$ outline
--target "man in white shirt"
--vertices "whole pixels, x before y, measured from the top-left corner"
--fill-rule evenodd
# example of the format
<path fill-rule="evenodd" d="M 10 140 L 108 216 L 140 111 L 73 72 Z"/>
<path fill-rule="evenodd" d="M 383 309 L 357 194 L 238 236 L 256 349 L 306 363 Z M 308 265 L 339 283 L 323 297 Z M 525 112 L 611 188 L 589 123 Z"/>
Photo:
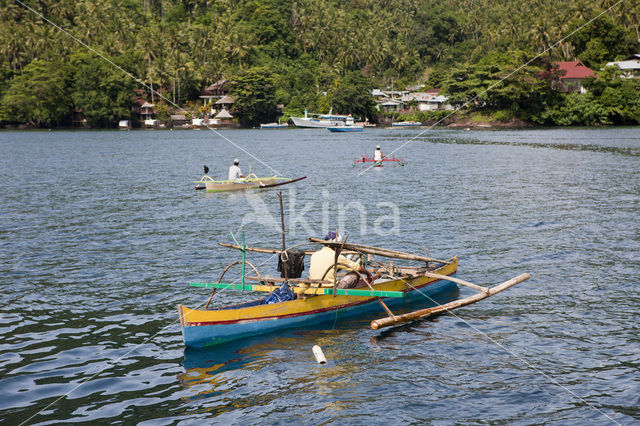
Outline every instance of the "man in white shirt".
<path fill-rule="evenodd" d="M 241 170 L 238 165 L 239 165 L 239 161 L 238 159 L 234 159 L 233 164 L 229 169 L 229 173 L 228 178 L 229 181 L 234 181 L 241 178 L 245 178 L 242 174 Z"/>
<path fill-rule="evenodd" d="M 374 150 L 374 161 L 377 162 L 381 162 L 383 158 L 383 156 L 381 151 L 381 147 L 378 145 L 376 148 L 375 152 Z"/>
<path fill-rule="evenodd" d="M 334 270 L 329 268 L 335 263 L 335 250 L 325 245 L 322 249 L 312 254 L 310 261 L 309 278 L 314 279 L 322 279 L 323 275 L 325 280 L 333 283 L 334 277 Z M 359 271 L 365 274 L 371 282 L 373 281 L 372 274 L 362 264 L 350 260 L 342 255 L 338 255 L 337 269 L 345 270 L 350 272 L 339 280 L 337 288 L 342 289 L 366 286 L 366 283 L 359 279 L 359 274 L 349 271 Z M 341 242 L 341 237 L 331 230 L 324 239 L 331 242 Z"/>

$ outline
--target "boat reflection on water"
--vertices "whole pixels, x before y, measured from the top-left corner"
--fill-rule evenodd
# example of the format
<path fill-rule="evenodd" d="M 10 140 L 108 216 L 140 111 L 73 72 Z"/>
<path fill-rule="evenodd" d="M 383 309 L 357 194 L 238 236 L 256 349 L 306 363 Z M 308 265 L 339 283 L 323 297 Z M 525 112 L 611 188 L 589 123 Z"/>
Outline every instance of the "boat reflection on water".
<path fill-rule="evenodd" d="M 333 322 L 326 322 L 299 329 L 290 329 L 268 334 L 232 341 L 205 349 L 185 348 L 183 365 L 186 371 L 178 376 L 181 386 L 193 393 L 183 399 L 187 401 L 219 396 L 231 391 L 246 380 L 247 375 L 285 361 L 309 363 L 309 369 L 317 365 L 311 349 L 315 345 L 321 345 L 329 362 L 319 368 L 330 369 L 325 372 L 331 376 L 331 369 L 336 369 L 337 375 L 342 368 L 336 361 L 345 351 L 345 344 L 352 344 L 363 333 L 373 334 L 366 339 L 371 342 L 371 350 L 378 350 L 384 339 L 409 328 L 409 324 L 378 331 L 370 330 L 369 325 L 371 321 L 380 317 L 380 313 L 374 313 L 357 317 L 338 318 Z M 434 302 L 420 303 L 420 306 L 426 307 L 449 302 L 458 298 L 460 292 L 456 286 L 449 291 L 438 294 Z M 393 311 L 399 314 L 415 309 L 416 302 L 406 304 Z M 218 409 L 225 411 L 221 405 Z"/>
<path fill-rule="evenodd" d="M 186 401 L 220 397 L 230 403 L 231 398 L 223 395 L 245 384 L 248 376 L 289 359 L 288 352 L 297 351 L 303 363 L 306 359 L 304 355 L 308 351 L 308 361 L 310 365 L 315 362 L 311 349 L 314 344 L 329 344 L 339 338 L 343 331 L 339 329 L 332 329 L 332 323 L 326 323 L 309 327 L 304 330 L 296 329 L 283 330 L 279 332 L 242 339 L 203 349 L 193 348 L 185 348 L 183 365 L 186 371 L 178 376 L 180 385 L 191 393 L 182 399 Z M 210 407 L 207 411 L 228 411 L 226 402 L 216 407 Z M 244 406 L 244 398 L 233 398 L 234 407 Z M 254 404 L 256 400 L 246 400 L 247 406 Z"/>

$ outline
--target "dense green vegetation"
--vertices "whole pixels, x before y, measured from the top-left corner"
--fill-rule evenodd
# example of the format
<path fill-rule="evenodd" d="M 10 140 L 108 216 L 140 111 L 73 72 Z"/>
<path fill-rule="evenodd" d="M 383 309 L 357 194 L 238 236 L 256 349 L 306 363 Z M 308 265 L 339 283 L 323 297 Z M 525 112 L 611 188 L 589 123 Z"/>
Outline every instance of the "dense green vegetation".
<path fill-rule="evenodd" d="M 118 119 L 130 117 L 133 88 L 145 88 L 150 101 L 152 88 L 162 93 L 164 116 L 171 104 L 194 110 L 200 90 L 221 78 L 232 80 L 237 99 L 235 115 L 246 125 L 309 111 L 347 113 L 372 119 L 376 113 L 368 93 L 373 87 L 401 89 L 417 83 L 439 88 L 466 111 L 488 113 L 501 119 L 515 117 L 544 125 L 640 124 L 640 83 L 636 80 L 620 80 L 610 71 L 600 71 L 605 63 L 640 51 L 640 4 L 634 0 L 624 0 L 592 23 L 563 39 L 615 3 L 608 0 L 583 0 L 575 2 L 501 0 L 341 0 L 162 0 L 24 1 L 45 20 L 14 0 L 0 0 L 0 121 L 37 126 L 69 125 L 74 111 L 81 111 L 92 126 L 113 127 Z M 588 94 L 563 94 L 551 89 L 556 78 L 552 62 L 578 58 L 601 76 L 588 84 Z M 101 53 L 110 63 L 79 42 Z M 121 70 L 141 80 L 136 81 Z"/>

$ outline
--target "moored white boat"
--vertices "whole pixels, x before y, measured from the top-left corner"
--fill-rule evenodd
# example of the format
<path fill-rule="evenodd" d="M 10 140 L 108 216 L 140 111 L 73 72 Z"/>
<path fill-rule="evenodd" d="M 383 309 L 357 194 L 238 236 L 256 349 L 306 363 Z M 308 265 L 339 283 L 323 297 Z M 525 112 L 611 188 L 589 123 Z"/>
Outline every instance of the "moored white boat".
<path fill-rule="evenodd" d="M 339 124 L 335 126 L 328 127 L 329 132 L 363 132 L 364 126 L 360 124 L 355 124 L 353 117 L 350 115 L 348 115 L 346 120 L 343 124 Z"/>
<path fill-rule="evenodd" d="M 405 121 L 401 122 L 396 122 L 392 123 L 392 126 L 395 127 L 407 127 L 422 126 L 422 124 L 421 122 L 409 121 Z"/>
<path fill-rule="evenodd" d="M 288 127 L 288 123 L 261 123 L 260 126 L 261 129 L 273 129 L 286 128 Z"/>
<path fill-rule="evenodd" d="M 119 129 L 123 130 L 127 130 L 131 129 L 131 121 L 129 120 L 120 120 L 118 125 Z"/>
<path fill-rule="evenodd" d="M 158 120 L 154 119 L 145 119 L 144 122 L 144 127 L 147 128 L 154 128 L 157 126 L 158 122 Z"/>
<path fill-rule="evenodd" d="M 304 117 L 291 117 L 291 120 L 296 127 L 309 128 L 327 128 L 332 126 L 336 126 L 345 123 L 347 116 L 342 115 L 324 114 L 309 114 L 306 109 Z"/>

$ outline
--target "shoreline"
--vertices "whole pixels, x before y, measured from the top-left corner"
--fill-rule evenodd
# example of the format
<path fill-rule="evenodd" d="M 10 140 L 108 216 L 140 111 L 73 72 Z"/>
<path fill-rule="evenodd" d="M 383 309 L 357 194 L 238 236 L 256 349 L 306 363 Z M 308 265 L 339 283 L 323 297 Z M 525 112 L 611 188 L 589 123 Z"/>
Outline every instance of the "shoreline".
<path fill-rule="evenodd" d="M 421 128 L 432 126 L 439 129 L 476 130 L 534 129 L 558 129 L 591 128 L 595 129 L 637 127 L 640 125 L 630 125 L 632 124 L 620 125 L 599 125 L 595 126 L 591 125 L 561 126 L 539 125 L 519 119 L 513 118 L 507 121 L 489 120 L 479 120 L 467 116 L 463 118 L 453 119 L 448 118 L 439 125 L 437 120 L 431 120 L 423 121 L 423 126 L 415 126 Z M 14 131 L 18 130 L 31 131 L 54 131 L 52 130 L 79 131 L 87 130 L 94 131 L 111 131 L 115 130 L 122 131 L 162 131 L 185 130 L 262 130 L 258 127 L 250 127 L 232 126 L 201 128 L 187 128 L 180 126 L 172 126 L 166 125 L 162 127 L 147 128 L 143 127 L 137 127 L 125 129 L 120 129 L 117 127 L 92 127 L 64 126 L 42 127 L 33 126 L 22 124 L 11 124 L 0 126 L 0 131 Z M 388 129 L 392 128 L 391 121 L 387 122 L 380 120 L 386 123 L 368 130 L 384 129 Z M 277 130 L 282 131 L 286 131 L 294 129 L 306 129 L 293 126 L 286 128 Z"/>

